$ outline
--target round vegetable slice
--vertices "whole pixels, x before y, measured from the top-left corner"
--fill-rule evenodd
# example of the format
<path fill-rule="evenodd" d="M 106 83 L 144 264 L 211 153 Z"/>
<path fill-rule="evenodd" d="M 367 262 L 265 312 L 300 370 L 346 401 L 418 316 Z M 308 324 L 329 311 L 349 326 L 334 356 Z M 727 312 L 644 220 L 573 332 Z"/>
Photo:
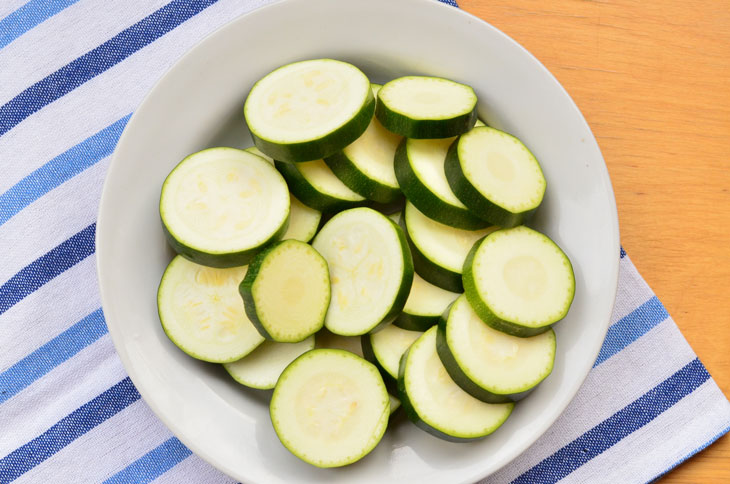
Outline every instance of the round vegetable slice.
<path fill-rule="evenodd" d="M 449 146 L 454 140 L 450 138 L 445 140 L 422 140 L 404 139 L 396 150 L 394 166 L 397 178 L 402 191 L 408 200 L 429 217 L 446 225 L 467 230 L 474 230 L 486 227 L 490 224 L 473 214 L 454 194 L 449 185 L 444 170 L 444 163 Z"/>
<path fill-rule="evenodd" d="M 287 182 L 292 193 L 306 205 L 322 212 L 337 211 L 365 204 L 365 198 L 351 190 L 338 178 L 332 172 L 322 159 L 308 162 L 293 164 L 277 161 L 275 165 Z"/>
<path fill-rule="evenodd" d="M 282 373 L 274 390 L 270 405 L 270 415 L 276 433 L 283 445 L 296 456 L 308 463 L 323 468 L 343 466 L 355 462 L 369 453 L 380 441 L 385 431 L 390 413 L 389 397 L 377 368 L 369 362 L 346 351 L 331 349 L 315 349 L 304 354 L 291 363 Z"/>
<path fill-rule="evenodd" d="M 445 173 L 450 186 L 456 196 L 474 213 L 480 217 L 502 227 L 512 227 L 522 224 L 535 211 L 542 201 L 546 187 L 546 182 L 539 164 L 531 152 L 515 137 L 490 127 L 479 127 L 460 137 L 449 149 L 445 164 Z"/>
<path fill-rule="evenodd" d="M 374 116 L 368 127 L 360 137 L 341 151 L 325 159 L 326 163 L 340 180 L 351 189 L 366 198 L 382 203 L 388 203 L 394 201 L 400 197 L 401 193 L 393 166 L 394 155 L 397 147 L 402 137 L 385 129 Z M 377 94 L 381 86 L 373 84 L 373 93 Z"/>
<path fill-rule="evenodd" d="M 213 268 L 196 264 L 181 256 L 176 256 L 166 268 L 159 287 L 157 296 L 158 312 L 163 329 L 172 342 L 188 355 L 200 360 L 216 363 L 224 363 L 239 360 L 260 345 L 264 340 L 248 319 L 236 288 L 247 270 L 247 266 L 231 268 Z"/>
<path fill-rule="evenodd" d="M 401 357 L 410 346 L 423 332 L 417 331 L 412 331 L 403 329 L 390 325 L 385 328 L 375 333 L 362 335 L 362 348 L 364 356 L 367 360 L 373 363 L 380 371 L 387 389 L 393 393 L 397 393 L 397 382 L 399 365 Z"/>
<path fill-rule="evenodd" d="M 360 336 L 342 336 L 331 332 L 324 328 L 315 334 L 315 344 L 316 348 L 331 349 L 338 349 L 348 351 L 360 357 L 364 357 L 362 349 L 361 340 Z"/>
<path fill-rule="evenodd" d="M 295 359 L 307 351 L 314 349 L 315 343 L 315 337 L 313 335 L 298 343 L 280 343 L 269 341 L 265 341 L 251 353 L 243 358 L 234 362 L 223 365 L 227 372 L 239 383 L 248 387 L 265 390 L 274 388 L 283 370 Z"/>
<path fill-rule="evenodd" d="M 389 394 L 390 409 L 389 411 L 391 416 L 401 407 L 401 403 L 399 399 L 391 394 Z"/>
<path fill-rule="evenodd" d="M 283 240 L 290 239 L 294 239 L 303 242 L 309 242 L 314 236 L 318 230 L 322 215 L 322 212 L 307 206 L 302 203 L 294 196 L 290 194 L 290 220 L 288 228 L 282 237 Z"/>
<path fill-rule="evenodd" d="M 262 248 L 279 239 L 286 230 L 289 217 L 289 192 L 283 178 L 270 164 L 260 157 L 246 151 L 229 148 L 211 148 L 188 156 L 175 167 L 165 180 L 161 193 L 159 210 L 168 241 L 177 253 L 196 263 L 214 267 L 233 267 L 247 264 Z"/>
<path fill-rule="evenodd" d="M 420 331 L 424 331 L 437 324 L 440 317 L 446 309 L 460 294 L 445 290 L 437 286 L 431 284 L 423 279 L 415 272 L 414 277 L 410 293 L 402 312 L 392 324 L 405 330 Z"/>
<path fill-rule="evenodd" d="M 361 335 L 377 329 L 393 320 L 402 309 L 409 293 L 413 276 L 412 259 L 402 229 L 385 216 L 369 208 L 356 208 L 339 213 L 327 222 L 314 239 L 313 246 L 328 261 L 332 285 L 332 299 L 325 321 L 326 327 L 334 333 L 347 336 Z"/>
<path fill-rule="evenodd" d="M 477 97 L 472 88 L 466 85 L 442 78 L 419 76 L 406 76 L 388 82 L 379 90 L 375 116 L 388 130 L 406 137 L 416 139 L 449 138 L 469 131 L 474 125 L 477 119 L 476 109 Z"/>
<path fill-rule="evenodd" d="M 490 227 L 478 230 L 464 230 L 451 227 L 440 223 L 426 216 L 411 203 L 407 203 L 405 211 L 400 223 L 405 228 L 412 254 L 415 269 L 420 276 L 428 282 L 448 291 L 461 293 L 463 289 L 462 280 L 462 271 L 466 257 L 475 242 L 498 228 Z"/>
<path fill-rule="evenodd" d="M 339 151 L 354 141 L 365 131 L 374 113 L 375 101 L 368 78 L 356 67 L 348 63 L 330 59 L 315 59 L 288 64 L 273 71 L 258 81 L 251 90 L 245 102 L 244 115 L 256 147 L 275 160 L 298 162 L 320 159 Z"/>
<path fill-rule="evenodd" d="M 436 349 L 437 327 L 432 327 L 414 342 L 401 359 L 398 382 L 399 396 L 401 403 L 409 418 L 419 427 L 437 437 L 454 442 L 470 441 L 480 439 L 493 432 L 508 418 L 514 407 L 514 403 L 503 403 L 495 404 L 482 402 L 462 390 L 451 378 L 441 362 Z"/>
<path fill-rule="evenodd" d="M 464 264 L 463 282 L 467 299 L 475 311 L 483 321 L 495 329 L 516 336 L 527 337 L 549 331 L 550 325 L 565 317 L 573 300 L 575 289 L 574 273 L 569 259 L 561 249 L 545 235 L 524 226 L 495 231 L 474 245 Z"/>
<path fill-rule="evenodd" d="M 453 380 L 465 391 L 479 400 L 491 403 L 499 403 L 519 400 L 551 373 L 554 363 L 556 344 L 555 333 L 551 330 L 532 337 L 522 338 L 497 331 L 486 324 L 477 316 L 463 294 L 452 305 L 449 312 L 439 322 L 437 338 L 437 351 L 444 366 Z"/>
<path fill-rule="evenodd" d="M 239 288 L 248 318 L 266 339 L 284 343 L 292 343 L 302 341 L 322 328 L 330 301 L 330 281 L 327 263 L 321 255 L 308 244 L 294 240 L 287 240 L 278 243 L 260 254 L 253 260 Z"/>

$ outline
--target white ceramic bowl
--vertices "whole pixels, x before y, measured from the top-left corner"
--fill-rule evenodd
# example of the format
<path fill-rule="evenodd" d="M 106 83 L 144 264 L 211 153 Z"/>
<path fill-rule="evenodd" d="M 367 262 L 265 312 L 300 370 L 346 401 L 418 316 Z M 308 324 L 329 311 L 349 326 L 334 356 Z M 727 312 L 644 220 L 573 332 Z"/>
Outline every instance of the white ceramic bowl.
<path fill-rule="evenodd" d="M 610 180 L 598 146 L 581 113 L 553 76 L 521 46 L 488 24 L 457 9 L 429 0 L 295 0 L 278 2 L 237 19 L 196 46 L 161 79 L 129 121 L 117 147 L 104 188 L 97 228 L 98 271 L 105 317 L 118 352 L 132 380 L 148 404 L 182 442 L 207 461 L 239 481 L 271 484 L 298 482 L 422 483 L 473 482 L 499 469 L 523 451 L 547 429 L 570 402 L 592 366 L 606 332 L 616 291 L 619 247 L 617 215 Z M 567 317 L 556 326 L 558 349 L 554 371 L 529 398 L 519 403 L 511 417 L 497 432 L 482 441 L 468 444 L 448 443 L 432 437 L 404 420 L 390 428 L 377 448 L 359 463 L 340 469 L 320 470 L 298 460 L 280 444 L 270 424 L 266 393 L 250 391 L 234 383 L 219 366 L 198 362 L 179 351 L 162 332 L 156 310 L 156 288 L 172 253 L 165 243 L 158 212 L 159 191 L 166 175 L 185 155 L 210 146 L 251 146 L 241 110 L 252 83 L 276 67 L 299 59 L 335 57 L 356 64 L 377 83 L 406 74 L 427 74 L 450 78 L 473 86 L 479 97 L 479 116 L 489 124 L 520 137 L 541 162 L 548 184 L 547 195 L 532 224 L 552 237 L 566 252 L 574 264 L 577 285 L 575 300 Z"/>

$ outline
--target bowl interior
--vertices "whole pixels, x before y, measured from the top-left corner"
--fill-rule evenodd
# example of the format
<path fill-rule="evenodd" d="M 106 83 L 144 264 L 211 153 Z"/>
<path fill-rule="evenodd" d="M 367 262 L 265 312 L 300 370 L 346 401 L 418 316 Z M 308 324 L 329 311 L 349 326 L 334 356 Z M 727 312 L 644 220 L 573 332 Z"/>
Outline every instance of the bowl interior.
<path fill-rule="evenodd" d="M 524 49 L 494 28 L 457 9 L 429 1 L 414 0 L 351 2 L 320 0 L 278 2 L 235 20 L 194 48 L 158 83 L 131 119 L 117 147 L 104 190 L 97 229 L 98 266 L 104 311 L 116 348 L 130 376 L 150 407 L 189 448 L 223 471 L 242 482 L 398 482 L 472 482 L 498 469 L 522 452 L 543 433 L 569 403 L 591 367 L 605 335 L 615 294 L 618 268 L 618 230 L 616 210 L 608 173 L 593 135 L 573 102 L 549 72 Z M 243 102 L 253 82 L 275 68 L 291 61 L 323 57 L 337 58 L 357 65 L 376 83 L 407 74 L 427 74 L 450 78 L 473 86 L 479 97 L 479 114 L 483 120 L 522 139 L 540 161 L 548 182 L 547 194 L 531 225 L 552 237 L 573 261 L 577 284 L 575 301 L 567 317 L 557 325 L 558 351 L 553 373 L 525 400 L 520 403 L 503 427 L 483 441 L 466 444 L 447 443 L 428 435 L 402 418 L 396 420 L 374 452 L 358 463 L 342 469 L 322 470 L 302 463 L 281 446 L 268 417 L 268 393 L 246 389 L 236 384 L 220 366 L 197 361 L 180 352 L 162 332 L 156 312 L 156 292 L 160 277 L 173 254 L 164 240 L 157 209 L 160 187 L 168 172 L 187 154 L 212 146 L 249 147 L 251 143 L 242 115 Z"/>

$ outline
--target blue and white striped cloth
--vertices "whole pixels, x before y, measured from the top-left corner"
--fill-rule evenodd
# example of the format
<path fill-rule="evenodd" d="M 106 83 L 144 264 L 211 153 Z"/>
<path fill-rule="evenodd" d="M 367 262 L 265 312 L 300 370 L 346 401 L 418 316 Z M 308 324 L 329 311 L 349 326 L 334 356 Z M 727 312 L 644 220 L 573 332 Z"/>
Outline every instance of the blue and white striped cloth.
<path fill-rule="evenodd" d="M 156 0 L 140 1 L 96 0 L 1 0 L 0 5 L 0 482 L 107 483 L 228 483 L 232 481 L 187 450 L 150 411 L 126 375 L 108 335 L 98 296 L 94 254 L 95 218 L 104 176 L 112 151 L 133 110 L 163 72 L 199 40 L 232 19 L 263 4 L 269 0 Z M 654 479 L 713 442 L 730 428 L 730 405 L 654 295 L 622 251 L 619 290 L 609 333 L 598 360 L 578 395 L 555 425 L 530 449 L 484 483 L 587 482 L 645 482 Z"/>

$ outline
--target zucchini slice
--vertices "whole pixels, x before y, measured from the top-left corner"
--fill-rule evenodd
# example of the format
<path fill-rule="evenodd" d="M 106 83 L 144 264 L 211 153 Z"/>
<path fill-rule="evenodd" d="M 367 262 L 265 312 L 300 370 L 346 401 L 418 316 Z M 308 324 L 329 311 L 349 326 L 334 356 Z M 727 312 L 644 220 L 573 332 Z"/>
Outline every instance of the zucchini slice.
<path fill-rule="evenodd" d="M 365 198 L 351 190 L 338 178 L 332 172 L 322 159 L 308 162 L 294 164 L 276 161 L 275 166 L 286 180 L 292 193 L 303 203 L 310 207 L 323 212 L 344 210 L 362 205 L 366 202 Z"/>
<path fill-rule="evenodd" d="M 300 202 L 297 198 L 290 194 L 290 220 L 288 228 L 282 237 L 283 240 L 290 239 L 298 240 L 302 242 L 309 242 L 315 235 L 319 227 L 322 216 L 322 212 L 307 206 Z"/>
<path fill-rule="evenodd" d="M 164 273 L 158 289 L 157 300 L 159 316 L 163 329 L 172 342 L 187 354 L 197 359 L 214 363 L 225 363 L 239 360 L 257 348 L 264 340 L 249 320 L 237 292 L 238 285 L 247 270 L 247 266 L 231 268 L 213 268 L 196 264 L 179 255 L 170 262 Z"/>
<path fill-rule="evenodd" d="M 413 267 L 410 252 L 402 229 L 385 216 L 369 208 L 356 208 L 339 213 L 327 222 L 314 239 L 313 246 L 328 261 L 332 285 L 332 300 L 324 324 L 331 332 L 346 336 L 355 336 L 373 331 L 392 321 L 402 309 L 409 293 L 413 277 Z"/>
<path fill-rule="evenodd" d="M 337 467 L 353 463 L 368 454 L 380 441 L 386 429 L 390 413 L 389 397 L 377 368 L 369 362 L 346 351 L 331 349 L 315 349 L 304 354 L 291 363 L 282 373 L 274 390 L 270 405 L 270 415 L 276 433 L 283 445 L 303 461 L 321 468 Z"/>
<path fill-rule="evenodd" d="M 385 129 L 374 116 L 368 127 L 360 137 L 341 151 L 329 157 L 324 160 L 337 177 L 351 189 L 364 197 L 377 202 L 384 203 L 393 202 L 402 195 L 396 177 L 393 165 L 394 155 L 402 137 Z M 374 95 L 382 87 L 374 83 L 372 87 Z"/>
<path fill-rule="evenodd" d="M 454 442 L 462 442 L 480 439 L 493 432 L 508 418 L 514 407 L 514 403 L 503 403 L 495 404 L 482 402 L 462 390 L 451 378 L 441 362 L 436 349 L 437 327 L 432 327 L 414 342 L 401 359 L 398 379 L 399 399 L 409 418 L 419 427 L 437 437 Z"/>
<path fill-rule="evenodd" d="M 533 155 L 520 140 L 508 134 L 489 127 L 479 127 L 462 136 L 451 145 L 446 158 L 445 173 L 450 186 L 456 196 L 474 213 L 480 217 L 502 227 L 513 227 L 524 223 L 542 202 L 546 188 L 546 181 L 539 164 Z"/>
<path fill-rule="evenodd" d="M 283 343 L 292 343 L 302 341 L 322 328 L 330 301 L 330 282 L 327 262 L 311 245 L 295 240 L 285 240 L 259 254 L 252 262 L 239 288 L 248 318 L 266 339 Z"/>
<path fill-rule="evenodd" d="M 446 309 L 460 294 L 445 290 L 437 286 L 431 284 L 423 279 L 416 273 L 414 273 L 413 283 L 407 300 L 402 312 L 392 324 L 405 330 L 420 331 L 425 331 L 438 323 L 439 319 Z"/>
<path fill-rule="evenodd" d="M 243 385 L 252 388 L 265 390 L 274 388 L 283 370 L 294 360 L 302 354 L 315 348 L 315 337 L 313 335 L 298 343 L 280 343 L 269 341 L 265 341 L 251 353 L 240 360 L 230 363 L 224 363 L 224 367 L 234 380 Z"/>
<path fill-rule="evenodd" d="M 334 349 L 339 349 L 348 351 L 360 357 L 364 357 L 361 342 L 361 338 L 358 336 L 342 336 L 331 332 L 324 328 L 315 334 L 315 348 Z"/>
<path fill-rule="evenodd" d="M 411 203 L 407 203 L 406 208 L 400 222 L 406 231 L 413 258 L 415 269 L 420 276 L 428 282 L 448 291 L 459 293 L 463 292 L 462 277 L 462 271 L 466 257 L 475 242 L 498 228 L 490 227 L 478 230 L 464 230 L 451 227 L 440 223 L 426 216 Z"/>
<path fill-rule="evenodd" d="M 164 230 L 169 243 L 177 253 L 196 263 L 213 267 L 233 267 L 245 265 L 264 247 L 281 238 L 287 227 L 289 216 L 289 194 L 285 181 L 277 171 L 262 158 L 246 151 L 230 148 L 211 148 L 192 154 L 180 162 L 167 177 L 162 187 L 159 208 Z"/>
<path fill-rule="evenodd" d="M 454 303 L 449 310 L 439 322 L 437 337 L 437 350 L 442 363 L 453 380 L 466 392 L 478 399 L 490 403 L 500 403 L 519 400 L 551 373 L 554 363 L 556 344 L 555 333 L 551 330 L 525 339 L 497 331 L 483 322 L 472 309 L 465 296 L 461 295 Z"/>
<path fill-rule="evenodd" d="M 495 329 L 515 336 L 528 337 L 548 331 L 551 325 L 566 316 L 573 299 L 575 290 L 574 273 L 569 259 L 561 249 L 545 235 L 524 226 L 495 231 L 474 245 L 464 264 L 463 282 L 467 299 L 475 311 L 483 321 Z"/>
<path fill-rule="evenodd" d="M 243 150 L 256 155 L 264 159 L 272 165 L 274 165 L 274 161 L 273 158 L 272 158 L 260 151 L 257 147 L 253 146 L 254 147 L 245 148 L 247 149 Z"/>
<path fill-rule="evenodd" d="M 403 329 L 390 325 L 385 328 L 375 333 L 362 335 L 362 348 L 365 359 L 373 363 L 380 371 L 387 389 L 391 392 L 397 394 L 397 382 L 399 365 L 401 357 L 410 346 L 423 333 L 419 331 L 412 331 Z"/>
<path fill-rule="evenodd" d="M 279 68 L 268 74 L 254 85 L 245 101 L 244 115 L 256 147 L 275 160 L 298 162 L 320 159 L 338 152 L 358 138 L 367 128 L 374 113 L 375 101 L 368 78 L 357 67 L 345 62 L 329 59 L 317 59 L 292 63 Z"/>
<path fill-rule="evenodd" d="M 449 146 L 453 142 L 453 138 L 445 139 L 424 140 L 404 139 L 397 148 L 394 162 L 396 175 L 402 191 L 408 200 L 429 217 L 446 225 L 467 230 L 475 230 L 491 225 L 475 215 L 458 199 L 449 186 L 444 170 L 444 163 Z"/>
<path fill-rule="evenodd" d="M 376 118 L 390 131 L 412 139 L 449 138 L 469 131 L 474 125 L 477 119 L 476 107 L 477 97 L 472 87 L 442 78 L 419 76 L 405 76 L 386 83 L 378 93 L 378 102 L 376 108 Z"/>
<path fill-rule="evenodd" d="M 389 411 L 391 416 L 401 407 L 401 403 L 399 399 L 395 396 L 389 393 L 389 397 L 390 409 Z"/>

